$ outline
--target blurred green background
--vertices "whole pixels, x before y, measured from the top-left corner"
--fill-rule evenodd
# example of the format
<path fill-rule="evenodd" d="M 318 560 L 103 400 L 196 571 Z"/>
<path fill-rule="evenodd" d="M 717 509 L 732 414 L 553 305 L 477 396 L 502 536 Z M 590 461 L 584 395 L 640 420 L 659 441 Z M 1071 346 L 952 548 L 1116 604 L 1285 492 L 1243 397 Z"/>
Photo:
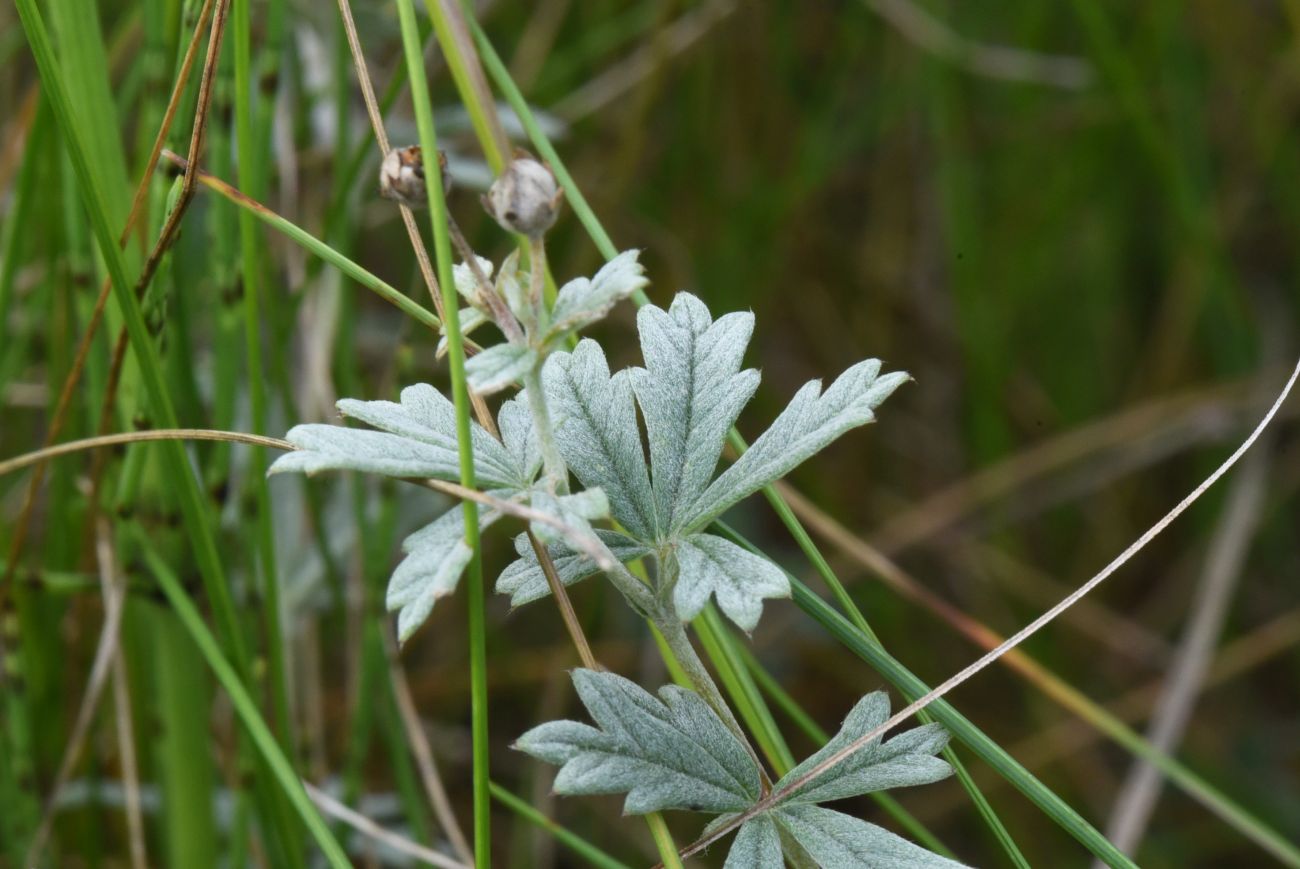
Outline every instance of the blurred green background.
<path fill-rule="evenodd" d="M 917 378 L 882 409 L 879 424 L 843 439 L 790 480 L 827 515 L 815 533 L 889 650 L 934 684 L 976 657 L 980 649 L 931 608 L 879 581 L 853 537 L 892 557 L 927 594 L 1007 635 L 1093 574 L 1197 484 L 1248 433 L 1284 380 L 1300 342 L 1295 253 L 1300 236 L 1300 2 L 817 0 L 803 3 L 540 0 L 488 4 L 479 17 L 618 246 L 643 248 L 657 305 L 688 288 L 718 312 L 752 308 L 758 324 L 748 359 L 764 380 L 739 429 L 753 440 L 801 384 L 873 355 Z M 1040 664 L 1142 730 L 1195 613 L 1209 619 L 1209 670 L 1174 755 L 1287 838 L 1300 840 L 1299 446 L 1294 399 L 1237 475 L 1222 483 L 1104 587 L 1026 647 Z M 402 383 L 446 379 L 430 334 L 258 225 L 266 371 L 244 369 L 239 246 L 233 208 L 201 191 L 166 273 L 161 336 L 182 425 L 248 430 L 247 380 L 266 380 L 271 436 L 299 421 L 332 419 L 331 397 L 392 398 Z M 277 479 L 270 486 L 298 748 L 308 777 L 351 776 L 387 824 L 429 837 L 388 700 L 360 732 L 366 620 L 374 621 L 401 535 L 441 510 L 427 493 L 336 477 L 311 484 Z M 253 3 L 261 164 L 246 174 L 234 167 L 230 64 L 220 74 L 205 165 L 424 303 L 410 248 L 393 208 L 374 194 L 377 161 L 333 3 Z M 38 447 L 100 279 L 91 239 L 13 7 L 0 8 L 0 399 L 0 456 Z M 35 793 L 44 798 L 83 689 L 100 623 L 85 483 L 94 461 L 86 454 L 55 463 L 9 596 L 24 645 Z M 633 864 L 651 861 L 644 827 L 618 819 L 620 801 L 547 797 L 550 774 L 508 750 L 511 739 L 543 717 L 581 717 L 563 671 L 577 664 L 552 609 L 539 605 L 515 613 L 490 600 L 494 770 L 561 822 Z M 168 93 L 180 30 L 178 2 L 71 2 L 85 20 L 52 16 L 65 53 L 99 30 L 100 90 L 77 98 L 112 103 L 100 156 L 116 151 L 123 215 Z M 1028 681 L 997 665 L 954 694 L 955 704 L 1087 817 L 1104 828 L 1132 760 Z M 883 684 L 792 606 L 775 604 L 752 639 L 754 651 L 822 726 L 833 728 L 858 696 Z M 403 656 L 455 803 L 468 813 L 468 696 L 460 599 L 441 605 Z M 1182 792 L 1166 787 L 1135 857 L 1145 866 L 1254 866 L 1271 858 Z M 194 453 L 221 517 L 222 555 L 241 603 L 256 612 L 254 489 L 244 450 L 205 444 Z M 110 715 L 76 775 L 90 793 L 59 814 L 56 865 L 121 865 L 125 855 L 119 810 L 95 797 L 94 783 L 117 774 Z M 486 170 L 435 47 L 429 53 L 439 120 L 457 182 L 451 208 L 480 253 L 499 260 L 510 247 L 476 202 Z M 140 734 L 182 725 L 152 720 L 151 689 L 171 677 L 155 662 L 173 625 L 128 556 L 127 649 Z M 573 596 L 604 661 L 649 687 L 666 678 L 643 629 L 594 581 Z M 897 796 L 967 863 L 998 866 L 1001 856 L 955 781 Z M 1085 865 L 1084 851 L 976 762 L 972 770 L 1034 865 Z M 199 590 L 164 484 L 148 475 L 130 498 L 115 490 L 117 516 L 150 529 L 177 572 Z M 229 710 L 189 661 L 195 751 L 216 747 L 208 778 L 231 787 Z M 392 4 L 356 2 L 358 29 L 380 92 L 398 70 L 401 46 Z M 769 506 L 755 498 L 731 518 L 788 568 L 821 588 Z M 579 865 L 502 810 L 500 865 Z M 600 256 L 569 213 L 548 244 L 557 280 L 595 271 Z M 64 439 L 95 433 L 112 341 L 100 339 Z M 598 330 L 617 363 L 638 361 L 630 305 Z M 0 477 L 0 541 L 8 548 L 27 477 Z M 416 138 L 404 89 L 386 118 L 395 145 Z M 140 739 L 144 779 L 163 776 L 166 750 Z M 486 559 L 489 578 L 509 559 L 505 535 L 493 536 Z M 128 391 L 107 429 L 129 429 L 134 398 Z M 168 146 L 183 152 L 190 124 L 183 111 Z M 1219 602 L 1197 604 L 1208 573 L 1216 576 Z M 699 824 L 671 819 L 683 843 Z M 167 186 L 161 175 L 153 192 L 155 219 Z"/>

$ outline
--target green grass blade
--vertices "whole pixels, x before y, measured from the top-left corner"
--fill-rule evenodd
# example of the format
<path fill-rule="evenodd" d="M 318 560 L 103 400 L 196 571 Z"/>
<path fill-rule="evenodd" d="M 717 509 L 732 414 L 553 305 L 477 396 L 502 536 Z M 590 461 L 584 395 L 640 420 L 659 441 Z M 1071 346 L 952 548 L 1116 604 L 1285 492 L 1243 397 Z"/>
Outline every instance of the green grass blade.
<path fill-rule="evenodd" d="M 783 523 L 795 538 L 802 552 L 830 589 L 839 603 L 841 609 L 864 636 L 880 646 L 879 640 L 863 614 L 836 575 L 787 502 L 774 486 L 770 485 L 762 490 Z M 1028 869 L 1029 864 L 1002 821 L 953 749 L 949 745 L 942 753 L 944 759 L 951 765 L 958 780 L 987 827 L 1013 864 L 1021 869 Z M 729 434 L 728 440 L 739 454 L 748 448 L 740 433 L 733 429 Z M 924 724 L 933 720 L 928 713 L 922 712 L 916 717 Z"/>
<path fill-rule="evenodd" d="M 265 448 L 255 446 L 250 450 L 251 462 L 250 484 L 255 491 L 258 554 L 261 568 L 264 608 L 263 621 L 268 650 L 269 678 L 276 730 L 288 746 L 293 745 L 293 731 L 288 701 L 278 575 L 270 500 L 266 475 L 267 461 Z M 255 433 L 267 434 L 267 402 L 261 341 L 261 275 L 259 267 L 259 247 L 253 215 L 248 209 L 240 209 L 239 217 L 246 367 L 252 428 Z M 238 159 L 241 181 L 254 178 L 258 173 L 256 168 L 265 152 L 255 147 L 251 100 L 252 88 L 250 47 L 251 37 L 250 0 L 233 0 L 231 21 L 235 74 L 235 121 Z"/>
<path fill-rule="evenodd" d="M 110 211 L 80 131 L 45 23 L 35 0 L 17 0 L 18 13 L 38 68 L 43 88 L 65 142 L 66 148 L 100 253 L 109 274 L 113 297 L 127 332 L 141 382 L 155 423 L 168 428 L 177 426 L 177 416 L 168 394 L 159 352 L 147 329 L 110 222 Z M 164 470 L 168 484 L 181 508 L 183 523 L 221 633 L 222 642 L 230 651 L 235 669 L 246 682 L 252 674 L 241 625 L 218 554 L 209 521 L 207 505 L 182 443 L 171 441 L 163 443 Z M 259 793 L 268 795 L 268 821 L 286 841 L 297 834 L 294 830 L 283 827 L 284 818 L 273 792 L 266 790 L 259 775 Z"/>
<path fill-rule="evenodd" d="M 744 645 L 737 643 L 736 649 L 757 685 L 780 709 L 786 713 L 800 730 L 814 742 L 821 745 L 829 741 L 832 735 L 822 728 L 788 693 Z M 928 849 L 951 859 L 957 859 L 957 855 L 941 841 L 895 799 L 886 792 L 874 792 L 867 795 L 875 802 L 918 842 Z"/>
<path fill-rule="evenodd" d="M 109 270 L 114 298 L 124 318 L 128 334 L 149 399 L 159 424 L 166 427 L 177 427 L 175 413 L 165 388 L 158 353 L 143 320 L 139 306 L 126 275 L 126 267 L 107 219 L 109 212 L 97 178 L 92 169 L 78 127 L 75 122 L 49 37 L 35 0 L 17 0 L 17 8 L 58 125 L 63 134 L 101 254 Z M 207 521 L 206 511 L 183 446 L 177 442 L 166 442 L 164 448 L 169 474 L 179 491 L 179 498 L 201 570 L 226 635 L 224 639 L 235 652 L 236 661 L 247 661 L 233 605 Z"/>
<path fill-rule="evenodd" d="M 486 90 L 486 83 L 482 81 L 482 70 L 477 67 L 476 59 L 465 54 L 459 34 L 458 21 L 452 20 L 459 10 L 445 0 L 425 0 L 425 7 L 434 27 L 436 37 L 446 59 L 452 76 L 493 175 L 500 175 L 510 155 L 503 153 L 505 136 L 496 113 L 496 105 L 484 105 L 477 95 L 482 90 Z"/>
<path fill-rule="evenodd" d="M 295 771 L 263 719 L 235 669 L 223 654 L 213 634 L 209 631 L 196 607 L 166 563 L 155 553 L 142 533 L 137 537 L 150 568 L 177 616 L 231 700 L 236 713 L 295 810 L 320 848 L 329 865 L 338 869 L 347 869 L 351 864 L 305 792 Z"/>
<path fill-rule="evenodd" d="M 336 267 L 345 274 L 383 298 L 422 324 L 432 329 L 439 329 L 441 324 L 437 316 L 349 258 L 304 230 L 228 184 L 205 173 L 200 173 L 200 182 L 242 209 L 250 212 L 257 218 L 322 260 Z"/>
<path fill-rule="evenodd" d="M 1096 856 L 1112 867 L 1136 867 L 1129 858 L 1117 850 L 1101 833 L 946 701 L 939 700 L 927 707 L 932 716 L 1064 829 L 1076 838 Z M 837 612 L 795 577 L 790 576 L 795 603 L 845 646 L 871 665 L 911 700 L 923 695 L 929 690 L 926 685 L 880 646 L 869 639 L 845 617 Z M 722 523 L 715 524 L 717 530 L 742 546 L 757 551 L 753 545 Z"/>
<path fill-rule="evenodd" d="M 586 840 L 553 821 L 524 800 L 494 782 L 490 786 L 491 794 L 497 801 L 528 821 L 549 833 L 592 865 L 606 869 L 630 869 L 627 865 L 607 854 Z"/>
<path fill-rule="evenodd" d="M 202 660 L 175 615 L 158 607 L 140 608 L 139 625 L 145 629 L 153 665 L 151 677 L 155 688 L 153 711 L 161 735 L 155 741 L 157 766 L 163 795 L 163 842 L 167 865 L 200 868 L 218 866 L 217 838 L 212 801 L 216 777 L 211 755 L 208 731 L 211 712 L 211 685 Z"/>
<path fill-rule="evenodd" d="M 477 505 L 467 499 L 463 502 L 467 544 L 474 553 L 464 578 L 468 608 L 471 681 L 471 713 L 474 820 L 474 852 L 476 867 L 487 869 L 491 864 L 488 707 L 484 586 Z M 475 480 L 470 432 L 470 408 L 465 370 L 465 350 L 459 322 L 459 303 L 451 275 L 451 247 L 445 198 L 440 171 L 426 172 L 427 199 L 432 220 L 436 266 L 446 314 L 445 330 L 456 420 L 462 486 L 475 488 Z M 422 152 L 428 165 L 437 166 L 437 140 L 421 48 L 421 43 L 412 0 L 397 0 L 403 45 Z"/>

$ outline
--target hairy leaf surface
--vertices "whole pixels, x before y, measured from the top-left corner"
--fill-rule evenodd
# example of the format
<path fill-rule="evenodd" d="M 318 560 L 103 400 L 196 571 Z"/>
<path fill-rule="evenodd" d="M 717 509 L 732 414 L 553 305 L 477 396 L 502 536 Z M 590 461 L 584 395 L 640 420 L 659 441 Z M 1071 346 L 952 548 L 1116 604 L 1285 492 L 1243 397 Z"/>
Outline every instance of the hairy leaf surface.
<path fill-rule="evenodd" d="M 658 698 L 617 674 L 580 669 L 573 672 L 574 685 L 598 727 L 571 721 L 551 722 L 532 729 L 519 738 L 516 747 L 533 756 L 562 766 L 553 786 L 561 794 L 627 793 L 624 812 L 638 814 L 667 809 L 718 812 L 738 811 L 755 802 L 760 794 L 759 772 L 744 747 L 697 694 L 674 685 L 663 687 Z"/>
<path fill-rule="evenodd" d="M 550 336 L 554 338 L 582 328 L 604 318 L 615 305 L 648 284 L 643 267 L 638 261 L 639 250 L 629 250 L 621 253 L 605 264 L 592 279 L 581 277 L 567 282 L 558 292 L 551 314 Z"/>
<path fill-rule="evenodd" d="M 793 793 L 787 802 L 817 803 L 847 798 L 885 789 L 926 784 L 946 778 L 951 772 L 950 765 L 934 756 L 946 746 L 950 735 L 939 724 L 927 724 L 898 734 L 882 744 L 878 739 Z M 796 780 L 823 760 L 839 751 L 888 719 L 890 710 L 889 696 L 881 690 L 864 696 L 848 714 L 840 730 L 823 748 L 790 771 L 777 786 Z"/>
<path fill-rule="evenodd" d="M 511 605 L 516 607 L 549 596 L 551 590 L 526 534 L 515 537 L 515 549 L 520 557 L 509 565 L 501 574 L 495 586 L 496 592 L 511 595 Z M 585 555 L 578 553 L 567 543 L 561 541 L 546 546 L 562 584 L 569 586 L 596 573 L 599 569 L 595 562 Z M 625 563 L 645 556 L 650 552 L 648 547 L 619 532 L 598 529 L 594 532 L 605 544 L 617 560 Z"/>
<path fill-rule="evenodd" d="M 340 400 L 337 405 L 340 412 L 382 430 L 377 432 L 331 425 L 307 424 L 293 427 L 285 437 L 300 450 L 282 456 L 269 468 L 271 473 L 294 471 L 312 473 L 325 470 L 356 470 L 398 477 L 429 477 L 446 480 L 459 480 L 459 461 L 454 406 L 444 395 L 425 383 L 404 388 L 400 402 Z M 526 489 L 533 478 L 496 439 L 478 425 L 471 422 L 471 440 L 476 474 L 479 484 L 486 488 Z"/>
<path fill-rule="evenodd" d="M 646 422 L 655 497 L 661 529 L 678 529 L 679 521 L 712 480 L 728 431 L 760 382 L 757 370 L 739 371 L 743 355 L 753 330 L 754 320 L 752 313 L 731 313 L 714 322 L 706 306 L 690 293 L 678 293 L 668 311 L 649 305 L 638 311 L 638 327 L 646 368 L 631 369 L 632 382 Z"/>
<path fill-rule="evenodd" d="M 881 361 L 872 359 L 857 364 L 845 371 L 823 394 L 819 380 L 810 382 L 800 389 L 787 407 L 749 449 L 714 481 L 681 519 L 681 528 L 690 529 L 702 527 L 740 500 L 781 477 L 849 430 L 873 421 L 875 408 L 909 377 L 901 371 L 879 376 Z"/>
<path fill-rule="evenodd" d="M 585 339 L 570 353 L 556 353 L 549 358 L 543 372 L 545 392 L 556 421 L 559 447 L 565 461 L 584 486 L 602 488 L 609 500 L 612 515 L 639 540 L 653 540 L 655 536 L 654 503 L 640 438 L 629 377 L 626 371 L 611 376 L 603 350 L 593 340 Z"/>
<path fill-rule="evenodd" d="M 398 638 L 404 642 L 428 617 L 437 600 L 453 593 L 473 553 L 465 541 L 464 509 L 455 505 L 432 523 L 406 537 L 402 547 L 407 556 L 392 574 L 386 596 L 386 606 L 389 611 L 398 611 Z M 479 528 L 486 528 L 500 517 L 498 512 L 479 510 Z"/>
<path fill-rule="evenodd" d="M 504 343 L 491 346 L 466 361 L 466 376 L 469 387 L 483 396 L 504 389 L 521 380 L 538 362 L 537 352 L 531 348 L 513 344 Z"/>
<path fill-rule="evenodd" d="M 757 816 L 741 826 L 733 842 L 724 865 L 724 869 L 781 869 L 785 866 L 778 827 L 770 815 L 765 813 Z"/>
<path fill-rule="evenodd" d="M 956 869 L 962 865 L 933 853 L 882 828 L 840 812 L 811 805 L 782 807 L 773 813 L 777 821 L 823 869 Z"/>
<path fill-rule="evenodd" d="M 735 623 L 748 633 L 757 626 L 765 598 L 789 597 L 791 592 L 786 573 L 766 559 L 720 537 L 709 534 L 696 534 L 681 541 L 677 547 L 679 574 L 674 591 L 674 603 L 681 620 L 692 620 L 703 608 L 711 596 L 715 597 L 721 610 Z"/>

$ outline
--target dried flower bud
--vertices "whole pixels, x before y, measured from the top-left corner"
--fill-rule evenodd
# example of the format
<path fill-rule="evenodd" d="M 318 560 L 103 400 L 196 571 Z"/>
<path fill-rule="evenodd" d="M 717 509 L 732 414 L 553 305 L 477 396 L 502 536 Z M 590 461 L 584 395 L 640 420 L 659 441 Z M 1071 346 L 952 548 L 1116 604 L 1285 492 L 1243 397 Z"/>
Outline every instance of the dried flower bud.
<path fill-rule="evenodd" d="M 413 145 L 402 148 L 394 148 L 385 155 L 380 168 L 380 194 L 385 198 L 400 202 L 410 207 L 427 207 L 427 195 L 424 168 L 420 146 Z M 439 162 L 444 193 L 450 189 L 450 179 L 447 169 L 447 159 L 445 153 L 439 151 Z"/>
<path fill-rule="evenodd" d="M 555 222 L 563 193 L 549 167 L 529 156 L 521 155 L 512 160 L 501 176 L 497 178 L 483 199 L 484 207 L 504 229 L 531 237 L 542 236 Z"/>

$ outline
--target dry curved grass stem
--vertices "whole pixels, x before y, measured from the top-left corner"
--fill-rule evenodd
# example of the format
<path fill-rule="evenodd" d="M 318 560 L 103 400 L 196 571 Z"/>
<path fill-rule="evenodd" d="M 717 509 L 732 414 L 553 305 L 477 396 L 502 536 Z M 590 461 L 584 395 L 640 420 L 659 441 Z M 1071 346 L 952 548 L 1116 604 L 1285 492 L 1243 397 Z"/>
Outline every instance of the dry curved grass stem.
<path fill-rule="evenodd" d="M 1263 418 L 1237 449 L 1192 491 L 1100 571 L 1065 598 L 986 654 L 843 748 L 827 757 L 799 777 L 760 800 L 755 805 L 720 825 L 680 852 L 681 857 L 692 856 L 756 816 L 777 806 L 790 795 L 882 737 L 888 732 L 974 676 L 1044 627 L 1108 578 L 1163 531 L 1233 467 L 1259 438 L 1282 406 L 1300 375 L 1299 360 L 1289 378 Z"/>

